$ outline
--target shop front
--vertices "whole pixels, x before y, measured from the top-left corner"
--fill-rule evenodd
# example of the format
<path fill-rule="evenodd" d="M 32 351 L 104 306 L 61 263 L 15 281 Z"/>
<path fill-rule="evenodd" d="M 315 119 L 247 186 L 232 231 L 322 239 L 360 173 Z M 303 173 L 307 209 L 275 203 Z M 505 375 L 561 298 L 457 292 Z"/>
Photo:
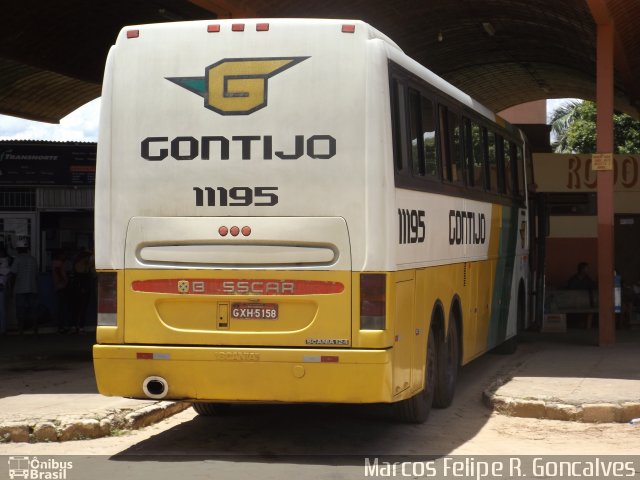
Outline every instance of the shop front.
<path fill-rule="evenodd" d="M 86 258 L 92 258 L 93 246 L 93 208 L 96 144 L 92 143 L 12 141 L 1 141 L 0 146 L 0 247 L 4 247 L 10 258 L 16 258 L 18 246 L 25 244 L 38 265 L 37 317 L 40 327 L 56 328 L 60 325 L 69 327 L 76 323 L 88 326 L 95 322 L 95 288 L 90 288 L 89 304 L 79 312 L 72 303 L 74 295 L 70 292 L 78 258 L 82 258 L 86 270 Z M 61 262 L 67 278 L 68 290 L 64 295 L 56 293 L 52 271 L 54 258 Z M 8 288 L 4 291 L 7 322 L 10 331 L 15 330 L 17 325 L 12 291 Z"/>

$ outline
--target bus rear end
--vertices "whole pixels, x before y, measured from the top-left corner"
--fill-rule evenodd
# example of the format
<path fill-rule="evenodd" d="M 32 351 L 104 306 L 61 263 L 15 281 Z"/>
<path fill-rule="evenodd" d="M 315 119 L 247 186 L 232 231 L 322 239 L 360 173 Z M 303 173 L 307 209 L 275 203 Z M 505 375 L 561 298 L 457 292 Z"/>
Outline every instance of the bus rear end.
<path fill-rule="evenodd" d="M 105 73 L 96 183 L 96 263 L 99 279 L 99 314 L 94 363 L 100 393 L 135 398 L 184 399 L 200 402 L 391 402 L 391 339 L 386 329 L 388 276 L 374 272 L 362 273 L 367 260 L 365 232 L 374 223 L 365 210 L 372 188 L 365 188 L 365 178 L 383 175 L 366 161 L 367 104 L 364 92 L 371 89 L 367 69 L 378 68 L 386 72 L 386 59 L 371 53 L 367 25 L 334 21 L 253 20 L 176 23 L 125 28 L 110 53 Z M 385 138 L 372 140 L 377 155 L 384 155 Z"/>

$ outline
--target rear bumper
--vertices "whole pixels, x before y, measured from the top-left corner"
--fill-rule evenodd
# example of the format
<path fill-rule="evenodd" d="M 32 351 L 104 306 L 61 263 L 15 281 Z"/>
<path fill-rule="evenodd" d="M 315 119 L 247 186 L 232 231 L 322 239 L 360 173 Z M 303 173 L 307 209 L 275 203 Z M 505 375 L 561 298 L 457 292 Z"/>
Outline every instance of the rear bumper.
<path fill-rule="evenodd" d="M 93 349 L 94 365 L 99 392 L 104 395 L 145 398 L 142 385 L 146 377 L 155 376 L 163 377 L 168 382 L 168 394 L 164 399 L 175 400 L 277 402 L 375 403 L 392 401 L 392 387 L 391 350 L 239 348 L 201 347 L 165 347 L 126 345 L 95 345 Z"/>

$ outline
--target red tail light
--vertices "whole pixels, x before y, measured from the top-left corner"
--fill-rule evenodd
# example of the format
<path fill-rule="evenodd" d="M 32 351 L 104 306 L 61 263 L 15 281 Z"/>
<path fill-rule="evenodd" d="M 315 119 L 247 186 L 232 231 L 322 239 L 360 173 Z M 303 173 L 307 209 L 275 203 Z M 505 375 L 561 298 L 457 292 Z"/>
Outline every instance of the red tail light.
<path fill-rule="evenodd" d="M 362 274 L 360 277 L 360 329 L 365 330 L 384 330 L 386 327 L 386 274 Z"/>
<path fill-rule="evenodd" d="M 117 302 L 117 274 L 114 272 L 98 272 L 98 296 L 97 300 L 98 306 L 98 326 L 116 326 Z"/>

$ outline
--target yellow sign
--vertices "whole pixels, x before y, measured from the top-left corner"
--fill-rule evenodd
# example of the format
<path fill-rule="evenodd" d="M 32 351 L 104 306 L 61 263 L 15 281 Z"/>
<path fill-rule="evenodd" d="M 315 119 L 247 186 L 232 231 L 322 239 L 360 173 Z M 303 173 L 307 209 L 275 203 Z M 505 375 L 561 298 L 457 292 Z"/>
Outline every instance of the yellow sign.
<path fill-rule="evenodd" d="M 592 155 L 592 170 L 597 171 L 609 171 L 613 170 L 613 153 L 599 153 Z"/>

